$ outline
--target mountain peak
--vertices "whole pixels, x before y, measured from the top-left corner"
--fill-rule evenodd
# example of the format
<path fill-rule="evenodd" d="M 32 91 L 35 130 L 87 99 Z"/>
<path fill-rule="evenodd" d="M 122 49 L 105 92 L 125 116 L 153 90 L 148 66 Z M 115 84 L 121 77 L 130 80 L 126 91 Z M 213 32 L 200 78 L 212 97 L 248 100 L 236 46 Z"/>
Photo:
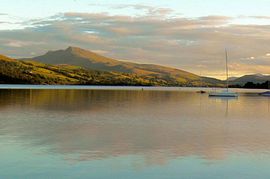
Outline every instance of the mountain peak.
<path fill-rule="evenodd" d="M 121 61 L 111 58 L 106 57 L 98 54 L 78 47 L 71 46 L 63 50 L 59 50 L 37 57 L 33 59 L 46 64 L 66 64 L 70 65 L 79 66 L 87 69 L 105 71 L 114 72 L 118 72 L 131 74 L 135 74 L 139 76 L 147 76 L 150 78 L 155 78 L 158 76 L 165 79 L 168 78 L 168 73 L 173 80 L 175 78 L 177 82 L 175 83 L 187 83 L 193 82 L 199 79 L 197 75 L 181 70 L 162 66 L 158 65 L 144 64 L 140 64 L 129 62 Z M 205 80 L 211 84 L 213 80 L 208 78 Z"/>
<path fill-rule="evenodd" d="M 66 51 L 70 51 L 74 50 L 81 49 L 81 48 L 73 46 L 69 46 L 66 50 Z"/>
<path fill-rule="evenodd" d="M 254 76 L 263 77 L 264 77 L 264 75 L 259 73 L 255 74 L 254 75 Z"/>
<path fill-rule="evenodd" d="M 67 54 L 69 54 L 82 57 L 85 58 L 92 58 L 94 56 L 100 56 L 101 58 L 101 55 L 99 55 L 89 50 L 84 49 L 77 47 L 71 46 L 69 47 L 63 51 Z"/>
<path fill-rule="evenodd" d="M 97 69 L 104 68 L 103 67 L 107 69 L 107 67 L 110 63 L 111 66 L 119 65 L 117 64 L 123 63 L 116 60 L 102 56 L 91 51 L 80 48 L 79 47 L 69 46 L 68 48 L 60 50 L 52 51 L 47 52 L 45 55 L 34 57 L 34 59 L 43 63 L 50 64 L 68 64 L 77 66 L 81 66 L 87 68 L 94 69 L 99 68 Z M 109 67 L 108 68 L 112 68 L 110 67 Z"/>
<path fill-rule="evenodd" d="M 87 51 L 83 49 L 78 47 L 70 46 L 64 51 L 68 52 L 72 52 L 70 53 L 74 52 Z"/>

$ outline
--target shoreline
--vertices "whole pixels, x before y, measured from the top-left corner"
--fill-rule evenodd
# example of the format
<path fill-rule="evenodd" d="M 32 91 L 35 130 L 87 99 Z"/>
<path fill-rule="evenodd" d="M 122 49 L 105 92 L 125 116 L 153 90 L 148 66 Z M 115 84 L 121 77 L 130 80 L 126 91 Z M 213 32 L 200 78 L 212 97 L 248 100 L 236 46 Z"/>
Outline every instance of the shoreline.
<path fill-rule="evenodd" d="M 216 90 L 222 90 L 225 88 L 221 88 L 193 87 L 166 87 L 160 86 L 162 87 L 156 86 L 112 86 L 84 85 L 28 85 L 22 84 L 24 85 L 18 84 L 0 84 L 0 89 L 5 90 L 12 89 L 25 90 L 23 89 L 44 90 L 113 90 L 134 91 L 180 91 L 195 92 L 199 90 L 203 90 L 207 92 L 210 92 Z M 241 93 L 258 93 L 267 91 L 267 89 L 253 89 L 233 88 L 229 88 L 233 91 Z"/>

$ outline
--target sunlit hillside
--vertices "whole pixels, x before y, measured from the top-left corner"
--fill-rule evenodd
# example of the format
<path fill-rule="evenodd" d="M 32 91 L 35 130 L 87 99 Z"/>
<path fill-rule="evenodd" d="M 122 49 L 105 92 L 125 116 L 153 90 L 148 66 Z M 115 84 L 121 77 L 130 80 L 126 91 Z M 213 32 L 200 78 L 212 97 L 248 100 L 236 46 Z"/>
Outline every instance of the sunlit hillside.
<path fill-rule="evenodd" d="M 71 65 L 66 64 L 50 65 L 35 61 L 31 60 L 17 60 L 9 58 L 4 56 L 0 56 L 0 82 L 6 84 L 57 84 L 64 85 L 62 84 L 79 85 L 129 85 L 137 86 L 135 85 L 150 86 L 195 86 L 200 84 L 197 79 L 188 82 L 177 79 L 170 75 L 166 76 L 137 75 L 136 73 L 128 73 L 112 71 L 106 71 L 86 69 L 82 67 Z M 215 85 L 213 84 L 209 83 L 209 85 Z"/>
<path fill-rule="evenodd" d="M 135 85 L 150 86 L 194 86 L 205 85 L 209 86 L 222 85 L 217 79 L 217 83 L 213 83 L 207 82 L 207 78 L 202 78 L 190 73 L 179 70 L 153 65 L 141 65 L 143 70 L 147 68 L 149 73 L 144 75 L 133 72 L 130 73 L 117 71 L 111 71 L 87 69 L 83 67 L 72 65 L 65 63 L 54 65 L 50 65 L 32 60 L 16 60 L 4 56 L 0 56 L 0 82 L 6 84 L 56 84 L 87 85 L 129 85 L 137 86 Z M 164 74 L 164 69 L 167 69 L 167 74 Z M 135 70 L 140 69 L 135 67 Z M 152 74 L 149 74 L 151 70 Z"/>
<path fill-rule="evenodd" d="M 178 69 L 158 65 L 150 64 L 141 64 L 112 59 L 87 50 L 82 49 L 77 47 L 70 47 L 64 50 L 50 51 L 44 55 L 32 58 L 35 60 L 43 63 L 59 65 L 60 64 L 65 64 L 79 66 L 88 69 L 101 71 L 114 72 L 133 74 L 140 77 L 150 79 L 161 79 L 166 81 L 170 84 L 178 85 L 191 86 L 199 86 L 197 85 L 211 86 L 220 85 L 222 82 L 218 80 L 210 78 L 201 77 L 197 75 Z"/>

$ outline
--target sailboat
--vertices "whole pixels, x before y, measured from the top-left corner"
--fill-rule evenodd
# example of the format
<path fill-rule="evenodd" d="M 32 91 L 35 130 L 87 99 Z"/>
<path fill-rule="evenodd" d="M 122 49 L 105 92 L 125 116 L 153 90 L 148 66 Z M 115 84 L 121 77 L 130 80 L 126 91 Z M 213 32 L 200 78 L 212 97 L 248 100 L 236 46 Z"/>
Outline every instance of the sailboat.
<path fill-rule="evenodd" d="M 228 56 L 227 49 L 225 49 L 226 61 L 226 78 L 227 76 L 226 83 L 226 90 L 218 92 L 212 92 L 208 95 L 211 97 L 238 97 L 238 94 L 234 92 L 230 91 L 229 90 L 229 80 L 228 76 L 229 72 L 228 67 Z"/>

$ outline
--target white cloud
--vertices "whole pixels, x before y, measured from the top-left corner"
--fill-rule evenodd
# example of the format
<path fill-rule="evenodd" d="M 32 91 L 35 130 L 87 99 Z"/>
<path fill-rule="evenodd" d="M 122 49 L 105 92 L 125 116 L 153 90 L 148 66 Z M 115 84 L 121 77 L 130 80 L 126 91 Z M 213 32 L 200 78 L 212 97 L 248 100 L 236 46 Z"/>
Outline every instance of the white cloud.
<path fill-rule="evenodd" d="M 3 44 L 4 46 L 17 48 L 29 46 L 40 45 L 44 44 L 42 42 L 26 41 L 10 40 L 12 41 L 9 41 Z"/>
<path fill-rule="evenodd" d="M 83 32 L 86 32 L 84 33 L 91 34 L 98 34 L 98 32 L 91 30 L 87 30 Z"/>
<path fill-rule="evenodd" d="M 204 75 L 215 76 L 219 73 L 224 73 L 224 48 L 227 47 L 229 51 L 230 62 L 242 66 L 249 67 L 250 73 L 263 73 L 258 70 L 270 70 L 270 63 L 269 58 L 270 54 L 266 53 L 269 49 L 270 43 L 270 27 L 266 25 L 227 25 L 231 18 L 222 16 L 209 16 L 197 18 L 191 18 L 177 17 L 169 19 L 148 15 L 138 17 L 119 15 L 111 15 L 104 13 L 95 14 L 70 12 L 46 19 L 33 20 L 22 24 L 30 25 L 26 28 L 17 30 L 4 30 L 0 31 L 0 46 L 1 52 L 7 55 L 25 57 L 34 52 L 38 55 L 50 50 L 65 48 L 70 45 L 77 46 L 98 52 L 119 59 L 128 59 L 136 62 L 149 63 L 153 63 L 177 67 L 186 70 L 197 73 L 203 71 Z M 236 74 L 244 72 L 243 68 L 232 68 L 231 73 Z M 246 60 L 251 57 L 257 60 Z M 256 66 L 260 67 L 257 71 L 256 72 Z"/>

